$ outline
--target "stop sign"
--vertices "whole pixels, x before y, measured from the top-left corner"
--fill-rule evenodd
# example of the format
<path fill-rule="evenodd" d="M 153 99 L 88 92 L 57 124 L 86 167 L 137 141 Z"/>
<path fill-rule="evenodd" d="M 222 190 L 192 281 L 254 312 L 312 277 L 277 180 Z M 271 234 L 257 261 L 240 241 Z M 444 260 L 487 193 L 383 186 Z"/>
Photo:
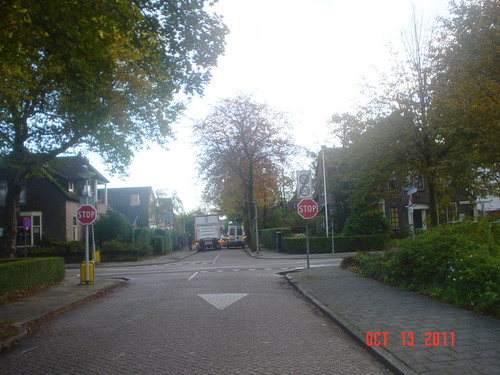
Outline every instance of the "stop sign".
<path fill-rule="evenodd" d="M 91 205 L 85 204 L 87 205 L 81 205 L 78 209 L 76 215 L 77 220 L 80 224 L 85 225 L 89 225 L 93 223 L 97 218 L 97 210 Z"/>
<path fill-rule="evenodd" d="M 305 219 L 310 219 L 314 217 L 318 212 L 318 205 L 313 199 L 305 198 L 307 199 L 303 199 L 298 203 L 297 207 L 297 211 L 300 216 Z"/>

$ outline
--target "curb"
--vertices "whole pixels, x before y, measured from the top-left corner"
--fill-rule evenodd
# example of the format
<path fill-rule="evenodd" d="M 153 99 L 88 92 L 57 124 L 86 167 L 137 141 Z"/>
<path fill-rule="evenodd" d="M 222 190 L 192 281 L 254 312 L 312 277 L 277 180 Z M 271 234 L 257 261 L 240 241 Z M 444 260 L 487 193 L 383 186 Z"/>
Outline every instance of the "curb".
<path fill-rule="evenodd" d="M 369 346 L 366 345 L 364 335 L 354 326 L 350 323 L 341 315 L 333 311 L 324 304 L 317 298 L 306 291 L 301 289 L 298 284 L 292 279 L 294 278 L 288 276 L 289 271 L 283 275 L 291 286 L 304 297 L 308 301 L 324 313 L 327 317 L 338 325 L 361 346 L 390 369 L 390 370 L 399 375 L 417 375 L 417 373 L 398 358 L 387 350 L 381 347 Z M 298 270 L 294 272 L 299 272 L 302 270 Z"/>
<path fill-rule="evenodd" d="M 124 266 L 131 267 L 148 265 L 152 265 L 169 264 L 177 262 L 195 254 L 199 251 L 194 249 L 193 251 L 178 258 L 171 258 L 167 261 L 158 262 L 144 263 L 142 261 L 116 262 L 100 262 L 95 265 L 96 269 L 103 267 L 119 267 Z M 81 263 L 69 263 L 71 264 L 66 264 L 65 269 L 79 269 Z"/>
<path fill-rule="evenodd" d="M 20 342 L 20 341 L 29 336 L 35 325 L 45 320 L 56 316 L 75 307 L 80 304 L 85 303 L 105 295 L 110 292 L 126 284 L 129 281 L 125 279 L 115 279 L 120 281 L 118 281 L 114 284 L 97 290 L 93 293 L 72 302 L 64 306 L 35 318 L 30 320 L 14 324 L 19 330 L 19 334 L 4 341 L 5 342 L 0 342 L 0 353 L 7 351 Z"/>

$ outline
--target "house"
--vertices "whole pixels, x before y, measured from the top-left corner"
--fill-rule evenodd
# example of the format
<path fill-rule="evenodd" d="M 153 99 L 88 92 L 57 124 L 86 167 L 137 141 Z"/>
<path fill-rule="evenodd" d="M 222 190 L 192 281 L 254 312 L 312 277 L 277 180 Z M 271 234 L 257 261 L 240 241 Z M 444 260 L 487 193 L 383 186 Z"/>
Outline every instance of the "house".
<path fill-rule="evenodd" d="M 26 239 L 26 246 L 36 245 L 41 239 L 45 237 L 63 241 L 77 241 L 82 239 L 84 231 L 76 219 L 76 212 L 81 203 L 85 203 L 88 199 L 89 203 L 95 203 L 99 214 L 105 213 L 107 209 L 106 203 L 102 201 L 93 202 L 99 185 L 105 185 L 109 182 L 102 174 L 89 164 L 88 160 L 80 155 L 70 157 L 59 157 L 50 162 L 43 170 L 43 177 L 32 177 L 26 180 L 21 194 L 20 203 L 19 227 L 22 228 L 24 218 L 29 218 L 31 225 L 28 231 L 20 230 L 18 234 L 18 246 L 24 246 Z M 0 168 L 0 232 L 3 233 L 7 190 L 7 178 L 10 171 Z M 80 176 L 85 172 L 89 172 L 90 180 Z"/>
<path fill-rule="evenodd" d="M 393 230 L 396 231 L 411 227 L 422 229 L 427 229 L 429 221 L 430 196 L 428 187 L 424 178 L 414 178 L 410 179 L 406 176 L 393 176 L 382 186 L 378 192 L 381 198 L 379 204 L 382 215 L 387 218 Z M 317 157 L 315 180 L 315 198 L 321 210 L 325 208 L 324 180 L 326 180 L 326 204 L 328 208 L 330 227 L 332 220 L 335 232 L 341 232 L 346 218 L 349 213 L 347 201 L 353 191 L 349 177 L 346 178 L 349 168 L 346 150 L 342 148 L 329 148 L 323 146 Z M 476 216 L 475 203 L 468 199 L 466 192 L 462 189 L 455 189 L 456 193 L 451 198 L 450 204 L 446 207 L 440 207 L 440 223 L 451 222 L 460 220 L 467 216 Z M 325 172 L 323 175 L 323 164 Z"/>
<path fill-rule="evenodd" d="M 99 195 L 103 200 L 107 200 L 109 207 L 119 212 L 127 218 L 133 227 L 157 228 L 157 223 L 156 200 L 151 186 L 146 187 L 131 187 L 102 189 L 99 191 Z"/>

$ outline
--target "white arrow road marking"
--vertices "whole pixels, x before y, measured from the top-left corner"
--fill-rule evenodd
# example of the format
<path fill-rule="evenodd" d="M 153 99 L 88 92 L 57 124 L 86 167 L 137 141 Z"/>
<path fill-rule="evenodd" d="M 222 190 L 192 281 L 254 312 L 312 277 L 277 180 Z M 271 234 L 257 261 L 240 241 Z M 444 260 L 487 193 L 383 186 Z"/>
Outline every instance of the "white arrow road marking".
<path fill-rule="evenodd" d="M 218 309 L 222 310 L 227 307 L 248 295 L 249 294 L 228 293 L 223 294 L 197 294 L 202 298 L 209 303 Z"/>

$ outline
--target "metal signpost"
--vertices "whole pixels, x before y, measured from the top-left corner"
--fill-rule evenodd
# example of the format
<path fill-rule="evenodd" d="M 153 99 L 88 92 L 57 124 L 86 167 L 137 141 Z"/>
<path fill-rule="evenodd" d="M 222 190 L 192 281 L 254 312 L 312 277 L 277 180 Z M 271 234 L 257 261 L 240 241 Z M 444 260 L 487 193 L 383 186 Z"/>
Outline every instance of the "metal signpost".
<path fill-rule="evenodd" d="M 314 200 L 309 198 L 305 198 L 300 201 L 297 205 L 297 213 L 305 220 L 306 236 L 306 247 L 307 265 L 307 269 L 311 268 L 310 267 L 309 247 L 308 220 L 314 218 L 318 212 L 318 204 Z"/>
<path fill-rule="evenodd" d="M 31 218 L 29 217 L 24 217 L 23 222 L 24 236 L 24 245 L 25 255 L 23 256 L 27 257 L 27 233 L 30 229 L 31 225 Z"/>
<path fill-rule="evenodd" d="M 85 284 L 89 284 L 89 227 L 97 218 L 97 211 L 92 205 L 88 204 L 84 204 L 79 207 L 77 211 L 76 216 L 77 220 L 80 224 L 85 226 Z"/>

